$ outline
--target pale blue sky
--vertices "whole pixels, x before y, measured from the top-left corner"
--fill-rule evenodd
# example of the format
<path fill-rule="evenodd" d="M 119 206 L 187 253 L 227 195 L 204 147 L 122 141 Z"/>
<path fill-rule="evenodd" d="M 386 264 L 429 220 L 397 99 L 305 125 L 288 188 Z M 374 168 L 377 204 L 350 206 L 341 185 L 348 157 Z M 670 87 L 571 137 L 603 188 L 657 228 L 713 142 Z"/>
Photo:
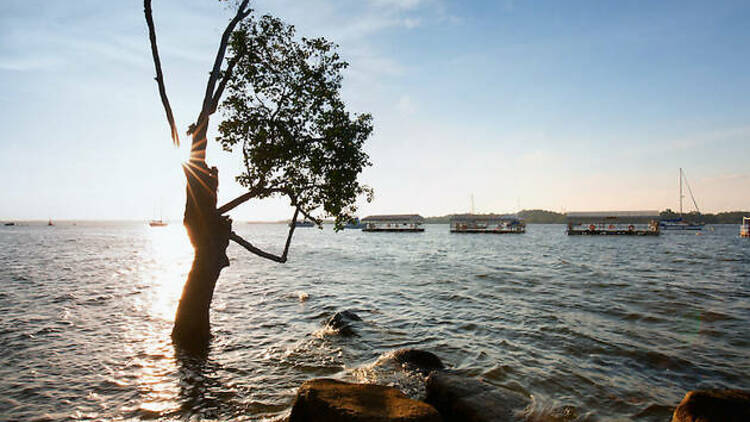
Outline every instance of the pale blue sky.
<path fill-rule="evenodd" d="M 362 205 L 362 214 L 410 212 L 433 215 L 468 211 L 472 192 L 479 212 L 507 212 L 522 208 L 581 210 L 677 208 L 677 168 L 684 167 L 703 211 L 750 209 L 750 2 L 555 1 L 340 0 L 256 1 L 257 11 L 277 14 L 309 36 L 322 35 L 341 44 L 341 53 L 351 64 L 345 79 L 345 96 L 351 109 L 374 114 L 376 131 L 367 148 L 375 165 L 363 177 L 376 191 L 376 202 Z M 156 90 L 141 0 L 7 0 L 0 3 L 0 124 L 5 130 L 0 140 L 0 219 L 147 219 L 157 214 L 161 202 L 165 217 L 179 219 L 184 200 L 183 179 L 178 163 L 186 152 L 172 148 Z M 225 6 L 213 0 L 154 0 L 154 11 L 168 91 L 181 131 L 194 119 L 220 33 L 230 15 Z M 240 169 L 240 160 L 211 145 L 208 160 L 222 170 L 220 194 L 225 201 L 242 192 L 232 178 Z M 248 204 L 235 213 L 236 219 L 275 220 L 290 217 L 283 200 Z"/>

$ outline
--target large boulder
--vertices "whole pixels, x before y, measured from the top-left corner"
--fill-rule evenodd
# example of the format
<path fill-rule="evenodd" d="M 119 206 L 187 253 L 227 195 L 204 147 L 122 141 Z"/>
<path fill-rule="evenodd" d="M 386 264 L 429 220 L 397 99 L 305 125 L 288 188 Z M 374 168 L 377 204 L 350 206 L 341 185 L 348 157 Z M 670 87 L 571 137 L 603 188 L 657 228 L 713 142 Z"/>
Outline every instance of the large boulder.
<path fill-rule="evenodd" d="M 441 370 L 445 368 L 441 360 L 433 353 L 417 349 L 405 348 L 393 352 L 393 357 L 395 361 L 402 365 L 405 369 L 417 372 L 425 376 L 436 370 Z"/>
<path fill-rule="evenodd" d="M 745 422 L 750 421 L 750 392 L 738 390 L 699 390 L 688 392 L 675 410 L 673 415 L 672 422 Z"/>
<path fill-rule="evenodd" d="M 529 403 L 529 399 L 523 395 L 506 389 L 499 388 L 473 378 L 445 372 L 433 372 L 427 379 L 426 389 L 427 393 L 426 402 L 433 405 L 441 414 L 446 422 L 498 422 L 519 420 L 517 413 L 526 407 Z"/>
<path fill-rule="evenodd" d="M 357 322 L 361 322 L 363 320 L 355 313 L 349 310 L 345 310 L 336 313 L 326 321 L 325 325 L 328 328 L 343 336 L 352 336 L 356 335 L 353 325 Z"/>
<path fill-rule="evenodd" d="M 300 387 L 289 417 L 289 422 L 441 422 L 442 418 L 435 408 L 425 403 L 410 399 L 398 390 L 390 387 L 370 384 L 353 384 L 331 379 L 316 379 L 306 382 Z"/>

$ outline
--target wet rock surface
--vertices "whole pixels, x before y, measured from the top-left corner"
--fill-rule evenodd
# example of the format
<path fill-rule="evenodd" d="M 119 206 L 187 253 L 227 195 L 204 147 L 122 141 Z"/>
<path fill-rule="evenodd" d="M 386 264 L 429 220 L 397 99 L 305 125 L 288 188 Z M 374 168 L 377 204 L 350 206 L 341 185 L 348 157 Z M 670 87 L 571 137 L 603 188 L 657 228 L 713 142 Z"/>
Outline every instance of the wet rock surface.
<path fill-rule="evenodd" d="M 358 322 L 363 321 L 357 314 L 349 310 L 345 310 L 336 313 L 325 322 L 326 327 L 344 336 L 356 336 L 357 334 L 353 326 Z"/>
<path fill-rule="evenodd" d="M 443 420 L 435 408 L 425 403 L 407 398 L 404 394 L 394 388 L 371 384 L 353 384 L 331 379 L 315 379 L 306 382 L 299 388 L 288 422 L 316 422 L 320 421 L 339 422 L 438 422 Z"/>
<path fill-rule="evenodd" d="M 400 349 L 394 352 L 393 355 L 394 360 L 406 368 L 405 369 L 417 372 L 425 376 L 434 371 L 444 369 L 445 367 L 439 357 L 430 352 L 416 349 L 406 348 L 408 349 Z"/>
<path fill-rule="evenodd" d="M 750 421 L 750 392 L 739 390 L 698 390 L 688 392 L 674 412 L 671 422 L 745 422 Z"/>
<path fill-rule="evenodd" d="M 528 398 L 518 393 L 491 385 L 474 378 L 459 375 L 445 372 L 434 372 L 428 377 L 426 386 L 427 392 L 426 402 L 434 406 L 441 414 L 446 422 L 498 422 L 519 420 L 517 413 L 525 408 L 529 402 Z"/>

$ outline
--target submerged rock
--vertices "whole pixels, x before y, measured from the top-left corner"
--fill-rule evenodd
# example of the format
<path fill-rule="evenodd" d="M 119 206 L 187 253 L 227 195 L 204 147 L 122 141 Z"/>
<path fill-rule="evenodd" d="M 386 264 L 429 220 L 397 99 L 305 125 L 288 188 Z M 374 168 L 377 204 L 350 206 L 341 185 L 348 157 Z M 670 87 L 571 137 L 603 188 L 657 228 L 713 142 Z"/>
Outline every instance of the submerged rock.
<path fill-rule="evenodd" d="M 433 353 L 421 350 L 408 348 L 406 349 L 400 349 L 394 352 L 393 355 L 394 360 L 404 366 L 406 369 L 418 372 L 423 375 L 427 375 L 436 370 L 441 370 L 445 368 L 441 360 Z"/>
<path fill-rule="evenodd" d="M 353 322 L 360 322 L 363 320 L 355 313 L 348 310 L 344 310 L 333 315 L 326 323 L 326 327 L 344 336 L 354 336 L 356 333 L 353 328 Z"/>
<path fill-rule="evenodd" d="M 304 383 L 299 390 L 291 411 L 288 422 L 316 422 L 320 421 L 335 422 L 441 422 L 442 418 L 435 408 L 425 403 L 409 399 L 397 389 L 389 387 L 371 384 L 353 384 L 331 379 L 315 379 Z"/>
<path fill-rule="evenodd" d="M 441 414 L 446 422 L 497 422 L 519 420 L 516 414 L 527 406 L 529 402 L 528 398 L 518 393 L 491 385 L 474 378 L 443 372 L 434 372 L 428 377 L 426 386 L 427 392 L 426 402 L 433 405 Z"/>
<path fill-rule="evenodd" d="M 673 415 L 672 422 L 731 422 L 750 421 L 750 392 L 739 390 L 698 390 L 688 392 L 675 410 Z"/>

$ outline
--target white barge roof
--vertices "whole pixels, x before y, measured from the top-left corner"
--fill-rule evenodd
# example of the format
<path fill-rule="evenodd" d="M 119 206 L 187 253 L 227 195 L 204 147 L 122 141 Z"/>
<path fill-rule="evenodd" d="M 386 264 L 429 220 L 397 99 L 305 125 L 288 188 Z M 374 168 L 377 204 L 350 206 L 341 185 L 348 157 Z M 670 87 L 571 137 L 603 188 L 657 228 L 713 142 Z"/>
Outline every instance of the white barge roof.
<path fill-rule="evenodd" d="M 505 215 L 483 214 L 458 214 L 450 217 L 450 222 L 473 221 L 519 221 L 522 219 L 515 215 Z"/>
<path fill-rule="evenodd" d="M 421 215 L 415 214 L 398 214 L 394 215 L 374 215 L 365 217 L 360 221 L 365 222 L 371 222 L 386 221 L 390 222 L 395 221 L 399 221 L 418 222 L 420 223 L 424 221 L 424 219 Z"/>

